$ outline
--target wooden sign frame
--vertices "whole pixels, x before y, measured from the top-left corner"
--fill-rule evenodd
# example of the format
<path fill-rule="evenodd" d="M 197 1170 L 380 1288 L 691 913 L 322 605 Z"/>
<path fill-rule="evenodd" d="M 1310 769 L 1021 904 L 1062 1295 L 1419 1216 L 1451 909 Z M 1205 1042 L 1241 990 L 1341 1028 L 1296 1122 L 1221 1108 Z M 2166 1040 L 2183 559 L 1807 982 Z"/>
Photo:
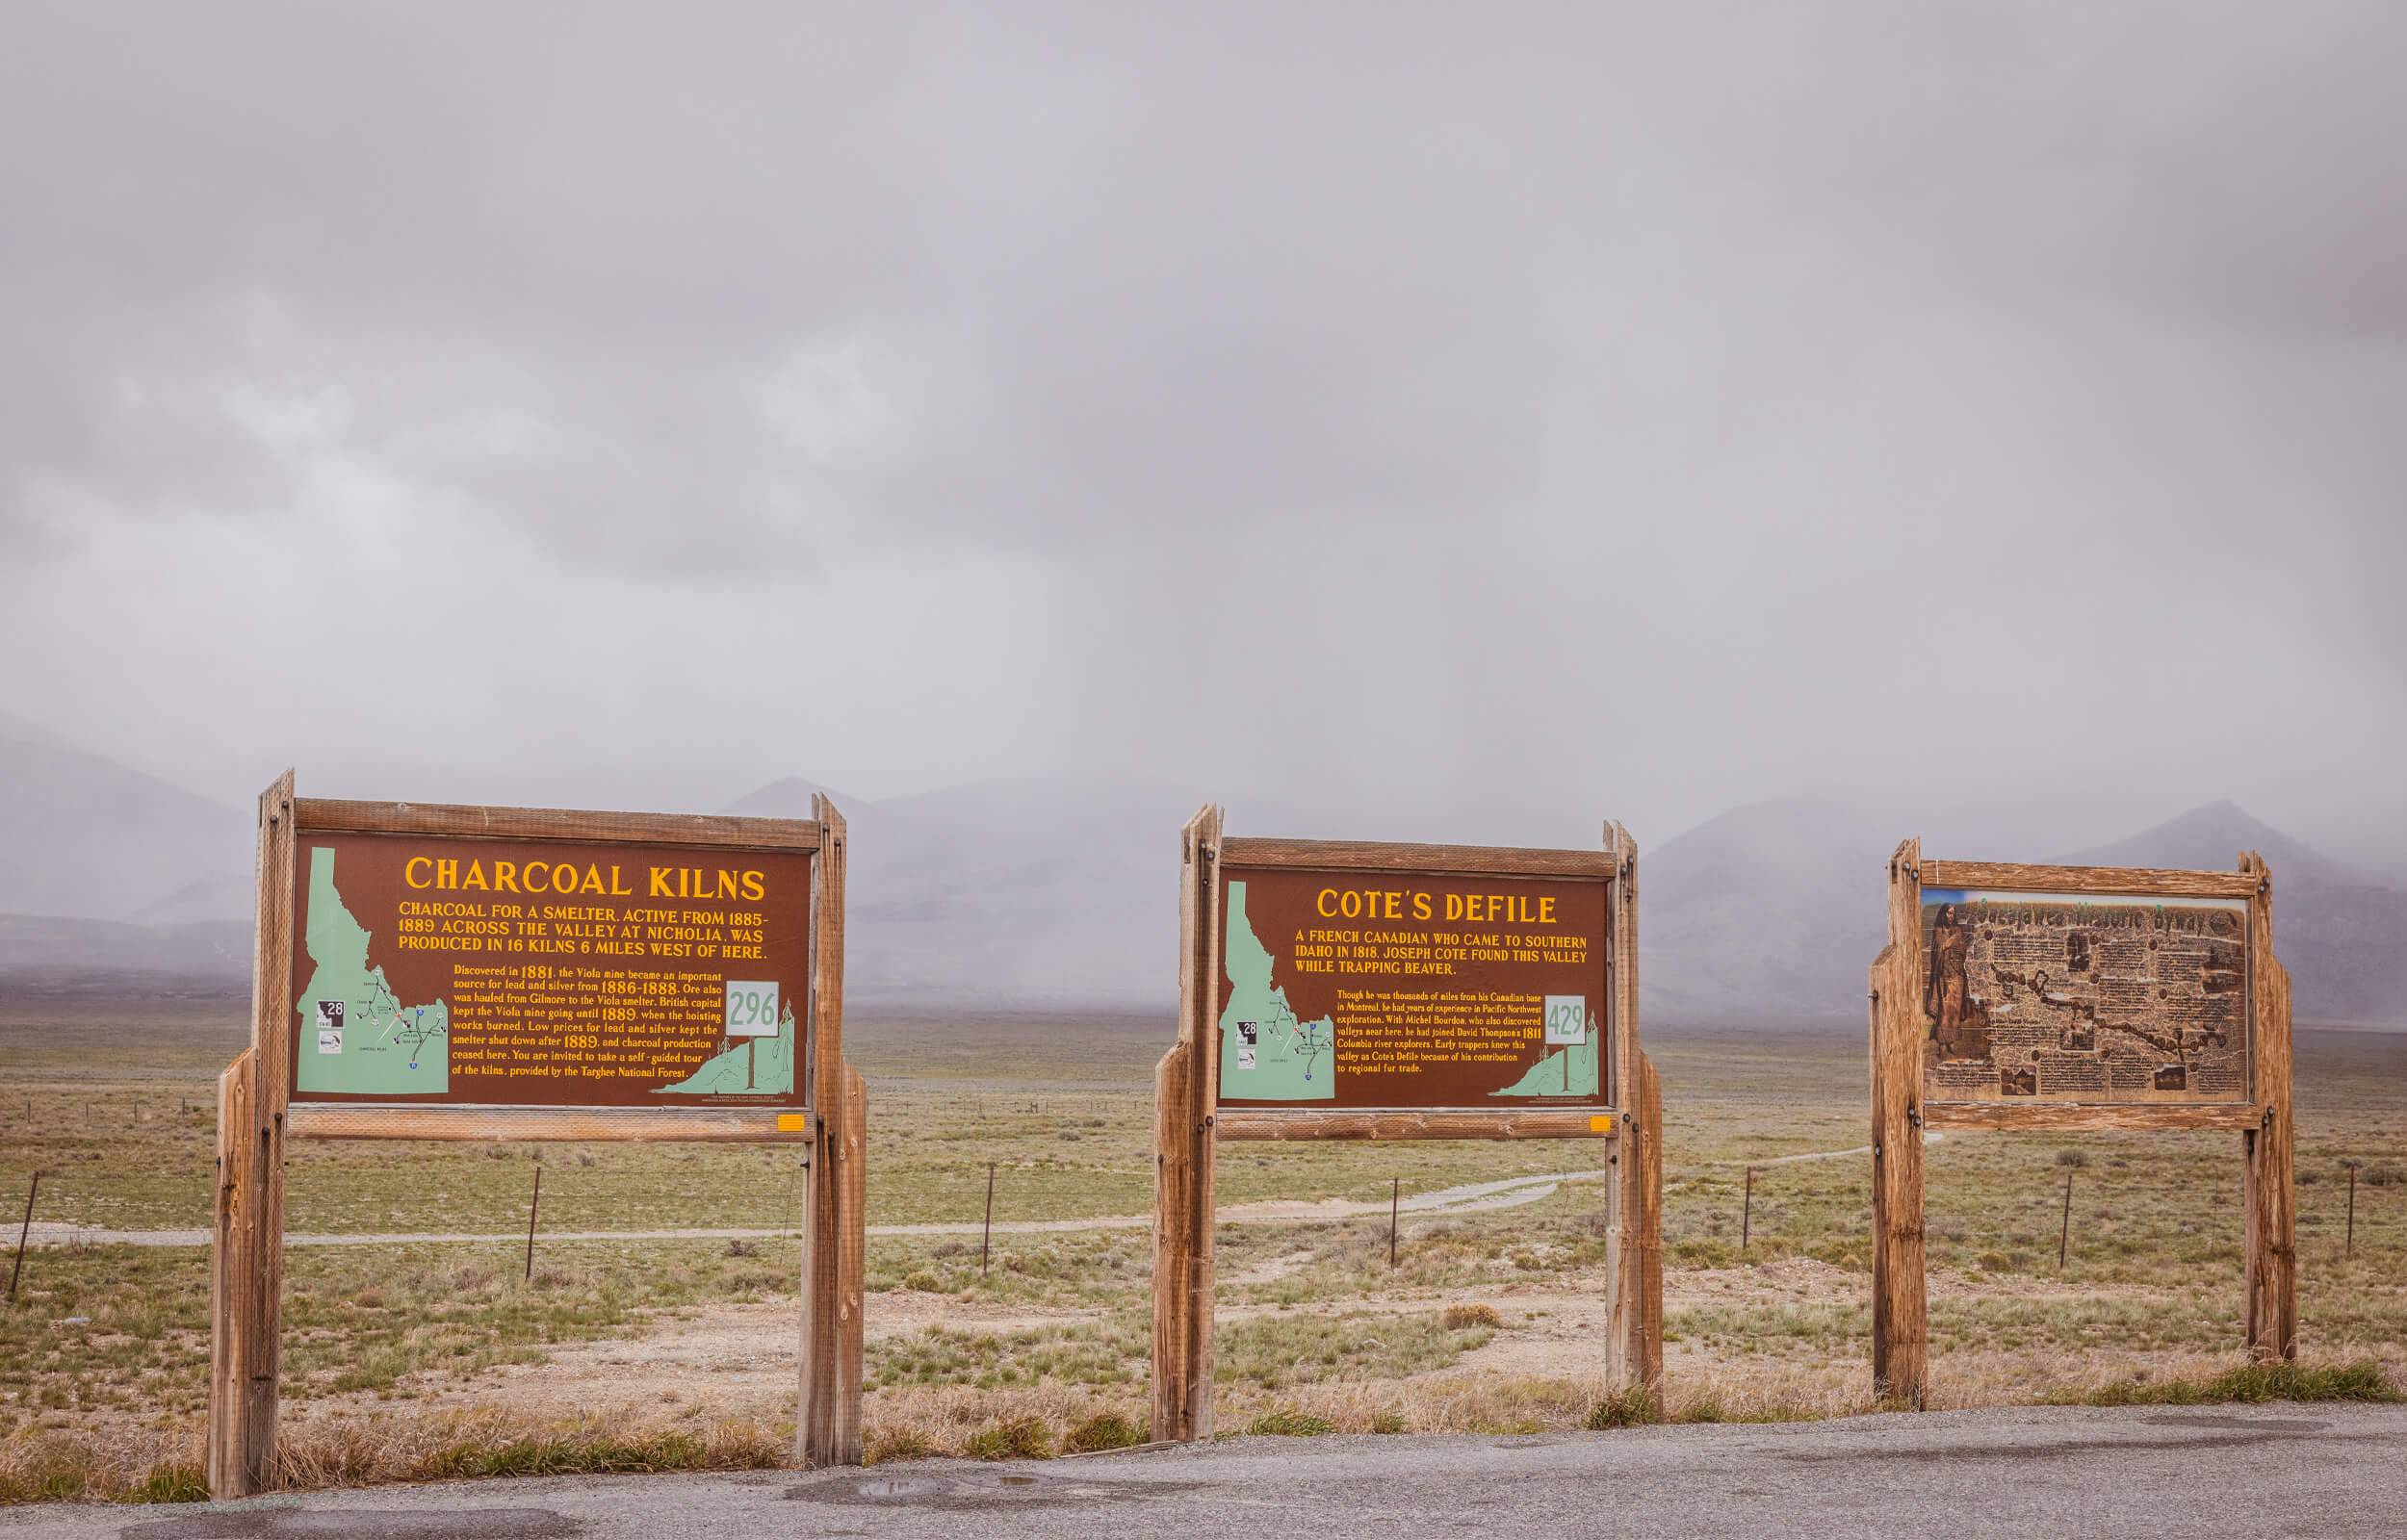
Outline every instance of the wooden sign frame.
<path fill-rule="evenodd" d="M 284 1146 L 288 1138 L 767 1142 L 799 1146 L 805 1155 L 800 1377 L 795 1457 L 804 1466 L 860 1463 L 867 1087 L 841 1055 L 846 824 L 829 799 L 815 795 L 812 820 L 776 820 L 298 799 L 290 769 L 259 797 L 251 1045 L 220 1075 L 212 1287 L 212 1348 L 206 1462 L 212 1499 L 244 1497 L 274 1486 L 283 1239 Z M 811 968 L 805 1113 L 717 1105 L 671 1109 L 291 1102 L 293 903 L 298 839 L 320 834 L 394 834 L 453 838 L 775 850 L 811 854 Z"/>
<path fill-rule="evenodd" d="M 1900 843 L 1888 863 L 1888 943 L 1869 969 L 1873 1190 L 1873 1373 L 1877 1397 L 1917 1409 L 1928 1399 L 1928 1365 L 1923 1134 L 1925 1128 L 2166 1130 L 2239 1131 L 2244 1163 L 2244 1256 L 2248 1351 L 2258 1361 L 2295 1359 L 2297 1347 L 2290 981 L 2272 947 L 2270 871 L 2257 852 L 2242 852 L 2233 872 L 2031 865 L 1923 860 L 1918 838 Z M 2211 898 L 2245 901 L 2250 1029 L 2250 1099 L 2227 1104 L 1939 1102 L 1924 1096 L 1924 1045 L 1931 1027 L 1924 1009 L 1925 948 L 1921 912 L 1924 888 L 1982 888 L 2122 898 Z"/>
<path fill-rule="evenodd" d="M 1639 1045 L 1636 844 L 1621 824 L 1607 822 L 1600 852 L 1224 837 L 1225 810 L 1206 805 L 1185 825 L 1181 839 L 1178 1038 L 1157 1065 L 1152 1437 L 1157 1441 L 1207 1441 L 1213 1433 L 1215 1150 L 1222 1140 L 1264 1141 L 1578 1138 L 1610 1140 L 1608 1189 L 1609 1372 L 1615 1386 L 1658 1389 L 1662 1378 L 1661 1090 L 1656 1071 Z M 1469 875 L 1594 877 L 1607 883 L 1608 937 L 1605 1030 L 1615 1108 L 1410 1111 L 1219 1108 L 1222 866 L 1281 866 Z"/>

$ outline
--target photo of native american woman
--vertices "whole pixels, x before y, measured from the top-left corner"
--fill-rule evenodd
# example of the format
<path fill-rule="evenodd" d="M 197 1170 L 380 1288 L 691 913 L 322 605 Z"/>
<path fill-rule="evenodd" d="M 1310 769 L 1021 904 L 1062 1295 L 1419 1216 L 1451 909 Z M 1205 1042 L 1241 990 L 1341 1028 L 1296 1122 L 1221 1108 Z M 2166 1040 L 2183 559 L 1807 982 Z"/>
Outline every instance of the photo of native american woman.
<path fill-rule="evenodd" d="M 1942 903 L 1938 909 L 1929 937 L 1928 976 L 1922 1009 L 1931 1021 L 1930 1036 L 1942 1061 L 1985 1062 L 1991 1055 L 1986 1007 L 1971 994 L 1967 963 L 1972 936 L 1971 927 L 1958 918 L 1954 903 Z"/>

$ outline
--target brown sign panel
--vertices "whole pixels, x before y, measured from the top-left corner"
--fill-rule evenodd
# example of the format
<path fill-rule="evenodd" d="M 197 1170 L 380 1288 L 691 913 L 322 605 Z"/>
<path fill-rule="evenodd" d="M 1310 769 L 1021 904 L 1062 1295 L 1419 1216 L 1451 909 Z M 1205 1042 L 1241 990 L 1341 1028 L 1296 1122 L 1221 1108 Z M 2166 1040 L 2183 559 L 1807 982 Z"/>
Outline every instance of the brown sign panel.
<path fill-rule="evenodd" d="M 1924 887 L 1921 908 L 1925 965 L 1920 1007 L 1928 1025 L 1923 1050 L 1923 1099 L 1938 1103 L 2213 1105 L 2248 1102 L 2252 1055 L 2247 902 L 2241 899 Z"/>
<path fill-rule="evenodd" d="M 389 1102 L 564 1107 L 805 1106 L 811 988 L 811 858 L 807 851 L 305 832 L 298 837 L 293 897 L 291 1098 L 297 1102 Z"/>
<path fill-rule="evenodd" d="M 1218 1102 L 1230 1109 L 1357 1110 L 1610 1108 L 1613 1104 L 1607 980 L 1609 885 L 1604 878 L 1444 875 L 1384 869 L 1234 864 L 1222 869 Z"/>

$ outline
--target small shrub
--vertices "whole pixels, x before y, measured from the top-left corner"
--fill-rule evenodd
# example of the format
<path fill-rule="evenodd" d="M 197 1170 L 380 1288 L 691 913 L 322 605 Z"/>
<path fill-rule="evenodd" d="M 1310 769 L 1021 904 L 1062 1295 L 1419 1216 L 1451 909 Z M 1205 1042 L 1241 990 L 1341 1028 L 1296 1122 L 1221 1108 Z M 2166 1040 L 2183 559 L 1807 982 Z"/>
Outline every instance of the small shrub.
<path fill-rule="evenodd" d="M 901 1287 L 912 1291 L 932 1293 L 945 1292 L 944 1282 L 938 1274 L 925 1270 L 917 1270 L 905 1275 Z"/>
<path fill-rule="evenodd" d="M 1255 1418 L 1245 1430 L 1251 1435 L 1310 1437 L 1325 1436 L 1335 1432 L 1335 1424 L 1325 1418 L 1290 1410 L 1282 1410 L 1264 1414 Z"/>
<path fill-rule="evenodd" d="M 1649 1424 L 1660 1421 L 1660 1405 L 1644 1386 L 1633 1386 L 1598 1401 L 1591 1410 L 1583 1424 L 1590 1431 L 1600 1431 Z"/>
<path fill-rule="evenodd" d="M 2054 1158 L 2056 1165 L 2061 1168 L 2078 1169 L 2086 1168 L 2089 1160 L 2083 1151 L 2072 1148 L 2065 1148 L 2058 1150 Z"/>
<path fill-rule="evenodd" d="M 2407 1398 L 2372 1359 L 2337 1366 L 2311 1367 L 2289 1363 L 2255 1365 L 2235 1369 L 2209 1379 L 2124 1380 L 2074 1399 L 2076 1403 L 2110 1406 L 2133 1405 L 2190 1405 L 2233 1402 L 2257 1403 L 2279 1400 L 2396 1402 Z"/>
<path fill-rule="evenodd" d="M 1492 1305 L 1483 1302 L 1451 1304 L 1443 1311 L 1441 1319 L 1443 1326 L 1451 1331 L 1474 1327 L 1497 1328 L 1502 1324 L 1499 1315 Z"/>
<path fill-rule="evenodd" d="M 156 1467 L 138 1484 L 123 1494 L 123 1501 L 134 1503 L 180 1503 L 208 1502 L 210 1498 L 208 1484 L 200 1468 L 194 1465 L 169 1464 Z"/>
<path fill-rule="evenodd" d="M 1129 1419 L 1116 1412 L 1103 1412 L 1089 1417 L 1074 1426 L 1063 1441 L 1066 1451 L 1080 1453 L 1128 1448 L 1145 1441 L 1143 1434 Z"/>
<path fill-rule="evenodd" d="M 993 1461 L 1019 1459 L 1041 1460 L 1053 1458 L 1055 1452 L 1051 1432 L 1040 1418 L 1021 1417 L 989 1426 L 971 1435 L 964 1444 L 963 1452 L 966 1457 Z"/>
<path fill-rule="evenodd" d="M 1406 1430 L 1406 1422 L 1401 1414 L 1393 1412 L 1381 1412 L 1371 1419 L 1370 1431 L 1375 1434 L 1388 1435 L 1401 1434 Z"/>
<path fill-rule="evenodd" d="M 931 1458 L 938 1454 L 936 1447 L 919 1428 L 907 1426 L 881 1429 L 866 1440 L 862 1462 L 867 1466 L 898 1461 Z"/>
<path fill-rule="evenodd" d="M 729 1240 L 724 1253 L 730 1258 L 752 1258 L 760 1255 L 760 1245 L 756 1242 L 740 1238 Z"/>

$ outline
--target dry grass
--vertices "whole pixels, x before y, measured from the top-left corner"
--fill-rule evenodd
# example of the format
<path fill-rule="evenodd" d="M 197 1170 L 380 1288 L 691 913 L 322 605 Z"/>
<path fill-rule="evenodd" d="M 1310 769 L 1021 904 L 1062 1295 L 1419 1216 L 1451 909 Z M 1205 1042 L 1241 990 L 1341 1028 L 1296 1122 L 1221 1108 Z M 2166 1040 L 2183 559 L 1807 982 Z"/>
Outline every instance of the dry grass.
<path fill-rule="evenodd" d="M 1862 1142 L 1860 1040 L 1663 1034 L 1651 1044 L 1670 1087 L 1666 1208 L 1668 1378 L 1659 1398 L 1614 1398 L 1601 1378 L 1602 1186 L 1582 1180 L 1511 1212 L 1408 1218 L 1390 1268 L 1385 1204 L 1393 1177 L 1416 1191 L 1522 1171 L 1592 1168 L 1603 1152 L 1588 1143 L 1233 1146 L 1222 1153 L 1223 1201 L 1371 1195 L 1381 1212 L 1354 1223 L 1221 1226 L 1216 1425 L 1224 1434 L 1530 1433 L 1635 1424 L 1794 1421 L 1874 1411 L 1867 1356 L 1868 1165 L 1861 1157 L 1757 1166 L 1748 1249 L 1738 1248 L 1747 1165 Z M 553 1226 L 780 1222 L 794 1174 L 764 1151 L 610 1146 L 545 1153 L 544 1230 L 535 1283 L 519 1282 L 519 1243 L 295 1248 L 287 1257 L 283 1484 L 303 1487 L 462 1476 L 781 1465 L 789 1449 L 791 1331 L 775 1310 L 793 1296 L 793 1241 L 554 1242 Z M 2227 1137 L 1951 1135 L 1928 1151 L 1934 1407 L 2333 1393 L 2407 1381 L 2407 1201 L 2398 1179 L 2407 1116 L 2397 1040 L 2306 1038 L 2300 1066 L 2301 1374 L 2242 1374 L 2238 1154 Z M 1143 1228 L 997 1235 L 991 1270 L 971 1236 L 873 1236 L 867 1261 L 867 1456 L 1030 1458 L 1124 1447 L 1145 1431 L 1151 1241 Z M 18 1302 L 0 1309 L 0 1502 L 47 1497 L 157 1501 L 197 1494 L 207 1252 L 110 1247 L 37 1250 Z M 1079 1088 L 996 1084 L 992 1065 L 1037 1063 L 972 1033 L 914 1045 L 876 1091 L 870 1171 L 872 1219 L 975 1219 L 989 1159 L 1000 1163 L 997 1219 L 1143 1211 L 1150 1201 L 1150 1111 L 1142 1080 L 1159 1040 L 1079 1039 L 1081 1059 L 1049 1069 Z M 42 1163 L 42 1218 L 190 1225 L 205 1213 L 208 1116 L 164 1063 L 87 1084 L 37 1057 L 35 1093 L 0 1101 L 0 1189 Z M 434 1151 L 400 1144 L 304 1147 L 294 1169 L 296 1229 L 523 1226 L 531 1147 Z M 2066 1175 L 2076 1184 L 2068 1261 L 2056 1262 Z M 2354 1255 L 2346 1243 L 2346 1165 L 2360 1163 Z M 921 1049 L 960 1058 L 962 1087 L 941 1085 Z M 694 1322 L 731 1335 L 704 1352 L 677 1333 Z M 738 1395 L 716 1370 L 732 1353 L 754 1390 Z"/>
<path fill-rule="evenodd" d="M 705 1430 L 633 1423 L 621 1416 L 550 1424 L 494 1411 L 297 1422 L 280 1430 L 274 1486 L 283 1490 L 474 1477 L 771 1468 L 788 1463 L 792 1430 L 732 1421 Z M 199 1437 L 190 1432 L 24 1430 L 0 1440 L 0 1502 L 85 1499 L 135 1502 L 200 1501 L 206 1497 Z"/>

